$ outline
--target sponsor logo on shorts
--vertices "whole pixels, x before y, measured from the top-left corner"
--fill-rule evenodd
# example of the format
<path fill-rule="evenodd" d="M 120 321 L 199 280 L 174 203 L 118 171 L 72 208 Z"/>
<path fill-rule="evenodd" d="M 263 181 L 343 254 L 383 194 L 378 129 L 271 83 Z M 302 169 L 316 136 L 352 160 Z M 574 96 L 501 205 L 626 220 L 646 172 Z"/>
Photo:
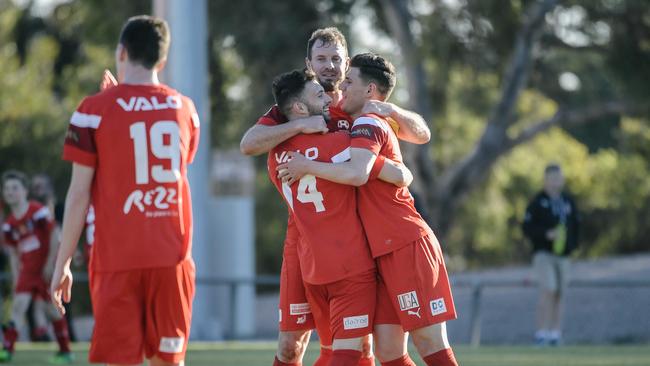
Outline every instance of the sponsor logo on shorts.
<path fill-rule="evenodd" d="M 306 315 L 307 314 L 303 315 L 297 318 L 296 323 L 299 324 L 305 324 L 306 322 Z"/>
<path fill-rule="evenodd" d="M 440 299 L 433 300 L 430 302 L 430 306 L 432 315 L 437 315 L 445 313 L 447 310 L 445 304 L 444 298 L 438 298 Z"/>
<path fill-rule="evenodd" d="M 416 291 L 409 292 L 397 295 L 397 297 L 401 312 L 404 311 L 420 307 L 417 297 Z"/>
<path fill-rule="evenodd" d="M 309 303 L 298 303 L 296 304 L 290 304 L 290 315 L 300 315 L 312 313 L 311 312 Z"/>
<path fill-rule="evenodd" d="M 364 328 L 369 326 L 369 319 L 367 314 L 363 315 L 343 318 L 343 322 L 344 328 L 345 330 L 356 329 Z"/>
<path fill-rule="evenodd" d="M 421 309 L 419 308 L 417 308 L 416 311 L 408 310 L 407 314 L 409 315 L 413 315 L 416 316 L 421 319 L 420 312 Z"/>
<path fill-rule="evenodd" d="M 170 353 L 178 353 L 182 352 L 183 348 L 184 341 L 183 337 L 161 337 L 159 348 L 159 352 Z"/>

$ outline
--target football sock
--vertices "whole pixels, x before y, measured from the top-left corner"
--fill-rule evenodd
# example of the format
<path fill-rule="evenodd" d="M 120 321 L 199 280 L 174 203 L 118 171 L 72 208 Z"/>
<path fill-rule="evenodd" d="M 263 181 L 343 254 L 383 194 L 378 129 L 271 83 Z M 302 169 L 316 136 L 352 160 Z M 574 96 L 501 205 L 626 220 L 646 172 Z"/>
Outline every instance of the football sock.
<path fill-rule="evenodd" d="M 7 325 L 3 325 L 2 328 L 4 338 L 3 343 L 4 349 L 13 354 L 15 344 L 18 337 L 18 333 L 13 323 L 11 322 Z"/>
<path fill-rule="evenodd" d="M 436 352 L 425 357 L 422 358 L 428 366 L 459 366 L 456 360 L 453 352 L 451 348 L 448 348 L 443 350 Z"/>
<path fill-rule="evenodd" d="M 319 357 L 315 362 L 313 366 L 328 366 L 332 357 L 332 349 L 327 348 L 323 348 L 321 347 L 320 351 L 320 355 Z"/>
<path fill-rule="evenodd" d="M 401 357 L 387 362 L 382 362 L 381 365 L 384 366 L 416 366 L 415 362 L 411 359 L 408 353 Z"/>
<path fill-rule="evenodd" d="M 300 366 L 303 364 L 299 363 L 286 363 L 279 360 L 276 355 L 273 365 L 274 366 Z"/>
<path fill-rule="evenodd" d="M 375 359 L 373 355 L 372 355 L 368 357 L 362 357 L 359 361 L 358 366 L 375 366 Z"/>
<path fill-rule="evenodd" d="M 58 343 L 60 352 L 64 352 L 66 353 L 70 352 L 70 342 L 67 322 L 65 318 L 61 318 L 63 319 L 57 320 L 52 322 L 57 342 Z"/>
<path fill-rule="evenodd" d="M 362 355 L 361 351 L 352 350 L 348 349 L 344 349 L 340 350 L 333 350 L 332 357 L 330 361 L 329 366 L 357 366 Z"/>

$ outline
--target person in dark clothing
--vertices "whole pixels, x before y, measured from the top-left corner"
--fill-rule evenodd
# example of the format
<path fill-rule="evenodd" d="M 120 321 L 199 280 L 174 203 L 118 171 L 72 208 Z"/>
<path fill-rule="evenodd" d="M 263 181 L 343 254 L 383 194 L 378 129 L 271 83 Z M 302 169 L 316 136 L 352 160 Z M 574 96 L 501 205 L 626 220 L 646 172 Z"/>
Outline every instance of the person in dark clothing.
<path fill-rule="evenodd" d="M 533 269 L 539 284 L 540 294 L 537 312 L 537 322 L 538 328 L 535 334 L 535 342 L 540 345 L 557 345 L 561 340 L 561 304 L 568 280 L 568 275 L 570 268 L 570 255 L 578 246 L 579 213 L 572 197 L 564 191 L 564 177 L 561 167 L 556 164 L 550 164 L 544 170 L 544 189 L 535 196 L 529 204 L 526 211 L 523 227 L 524 235 L 532 242 L 533 252 Z"/>

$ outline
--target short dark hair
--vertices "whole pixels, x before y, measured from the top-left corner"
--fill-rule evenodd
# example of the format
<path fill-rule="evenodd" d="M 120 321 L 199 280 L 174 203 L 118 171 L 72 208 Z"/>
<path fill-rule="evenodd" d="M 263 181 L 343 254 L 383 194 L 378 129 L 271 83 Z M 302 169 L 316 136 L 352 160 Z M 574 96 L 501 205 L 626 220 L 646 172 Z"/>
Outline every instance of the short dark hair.
<path fill-rule="evenodd" d="M 362 53 L 354 56 L 351 60 L 350 67 L 354 67 L 359 68 L 361 78 L 368 83 L 372 82 L 376 84 L 381 95 L 388 99 L 396 83 L 396 75 L 394 66 L 387 60 L 381 56 L 371 53 Z"/>
<path fill-rule="evenodd" d="M 28 189 L 29 185 L 29 181 L 28 180 L 27 175 L 20 171 L 16 170 L 9 170 L 2 174 L 1 182 L 2 180 L 2 182 L 3 187 L 7 181 L 12 180 L 18 180 L 22 184 L 24 188 Z"/>
<path fill-rule="evenodd" d="M 126 49 L 128 53 L 129 60 L 134 63 L 140 64 L 148 69 L 152 69 L 167 56 L 170 43 L 170 33 L 168 25 L 166 21 L 162 19 L 150 16 L 140 15 L 128 19 L 121 31 L 119 42 Z"/>
<path fill-rule="evenodd" d="M 544 172 L 545 175 L 552 173 L 556 173 L 561 172 L 561 167 L 559 164 L 555 163 L 550 163 L 545 167 Z"/>
<path fill-rule="evenodd" d="M 272 86 L 272 91 L 275 101 L 281 112 L 287 116 L 291 108 L 291 104 L 298 98 L 303 91 L 307 82 L 316 80 L 315 74 L 311 71 L 307 69 L 299 70 L 298 69 L 281 74 L 274 79 Z"/>
<path fill-rule="evenodd" d="M 344 47 L 347 56 L 347 43 L 345 38 L 338 28 L 334 27 L 328 27 L 315 30 L 312 34 L 308 41 L 307 50 L 307 57 L 310 61 L 312 57 L 312 50 L 313 46 L 317 40 L 321 40 L 324 45 L 328 46 L 332 44 L 340 43 Z"/>

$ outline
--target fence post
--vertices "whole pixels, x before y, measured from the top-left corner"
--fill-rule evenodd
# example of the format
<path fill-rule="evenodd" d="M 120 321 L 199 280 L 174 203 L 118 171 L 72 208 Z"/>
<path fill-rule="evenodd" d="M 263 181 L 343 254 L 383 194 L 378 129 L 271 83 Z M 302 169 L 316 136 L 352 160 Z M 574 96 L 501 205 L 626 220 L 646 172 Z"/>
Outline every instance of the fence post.
<path fill-rule="evenodd" d="M 480 346 L 481 338 L 481 320 L 480 305 L 482 293 L 482 289 L 483 285 L 479 280 L 472 285 L 472 289 L 470 327 L 470 343 L 472 347 L 476 347 Z"/>

